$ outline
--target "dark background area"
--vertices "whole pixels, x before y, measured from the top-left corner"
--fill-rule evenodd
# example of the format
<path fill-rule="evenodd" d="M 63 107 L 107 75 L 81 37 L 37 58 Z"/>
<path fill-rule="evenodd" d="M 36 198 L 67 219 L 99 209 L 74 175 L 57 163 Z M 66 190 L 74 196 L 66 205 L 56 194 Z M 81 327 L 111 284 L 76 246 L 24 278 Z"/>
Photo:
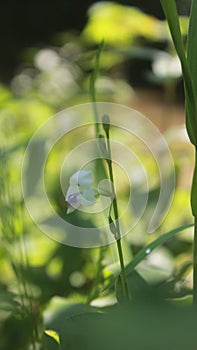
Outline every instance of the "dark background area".
<path fill-rule="evenodd" d="M 25 48 L 34 47 L 40 47 L 52 44 L 52 38 L 55 33 L 73 30 L 80 32 L 86 24 L 87 18 L 87 10 L 93 3 L 102 1 L 86 0 L 32 0 L 21 0 L 16 1 L 10 0 L 0 0 L 0 42 L 1 46 L 0 63 L 0 82 L 8 83 L 15 72 L 16 68 L 22 60 L 22 55 Z M 136 6 L 146 13 L 151 14 L 161 19 L 164 18 L 161 6 L 159 0 L 124 0 L 115 2 L 126 5 Z M 187 12 L 191 0 L 176 0 L 179 10 L 179 14 Z"/>
<path fill-rule="evenodd" d="M 6 0 L 1 0 L 0 5 L 0 41 L 1 45 L 0 66 L 0 80 L 4 82 L 9 82 L 14 73 L 16 68 L 22 59 L 22 53 L 25 48 L 46 45 L 50 45 L 52 38 L 55 33 L 71 30 L 81 31 L 86 23 L 87 19 L 87 11 L 90 5 L 100 1 L 84 0 L 54 0 L 56 1 L 44 0 L 39 1 L 37 0 L 16 1 Z M 163 18 L 162 11 L 159 0 L 132 0 L 128 1 L 115 1 L 121 4 L 136 6 L 140 8 L 145 12 L 152 14 L 160 18 Z"/>

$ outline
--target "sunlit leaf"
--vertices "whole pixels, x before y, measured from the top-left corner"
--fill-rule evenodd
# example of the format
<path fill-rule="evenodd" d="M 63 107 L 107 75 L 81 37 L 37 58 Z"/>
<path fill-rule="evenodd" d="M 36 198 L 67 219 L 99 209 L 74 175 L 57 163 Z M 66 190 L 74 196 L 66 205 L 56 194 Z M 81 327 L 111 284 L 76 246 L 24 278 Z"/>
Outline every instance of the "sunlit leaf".
<path fill-rule="evenodd" d="M 148 39 L 158 39 L 161 31 L 162 26 L 161 22 L 157 19 L 153 17 L 143 13 L 138 9 L 128 6 L 124 6 L 116 3 L 110 2 L 104 2 L 95 4 L 90 8 L 89 13 L 89 20 L 87 25 L 83 33 L 83 35 L 87 41 L 95 43 L 99 43 L 104 39 L 106 43 L 108 43 L 116 47 L 121 46 L 129 45 L 134 42 L 137 37 L 144 37 Z"/>
<path fill-rule="evenodd" d="M 46 334 L 52 338 L 59 344 L 60 344 L 60 339 L 59 335 L 56 331 L 52 330 L 45 330 L 45 334 Z"/>

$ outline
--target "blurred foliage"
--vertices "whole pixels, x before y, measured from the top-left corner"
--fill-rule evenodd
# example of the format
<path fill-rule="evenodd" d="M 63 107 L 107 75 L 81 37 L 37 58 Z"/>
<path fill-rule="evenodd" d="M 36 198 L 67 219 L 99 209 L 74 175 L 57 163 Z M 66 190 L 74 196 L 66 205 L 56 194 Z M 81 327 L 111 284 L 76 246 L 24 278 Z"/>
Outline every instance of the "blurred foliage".
<path fill-rule="evenodd" d="M 120 349 L 121 346 L 125 349 L 137 349 L 141 350 L 149 348 L 155 350 L 159 348 L 164 349 L 172 349 L 177 348 L 183 350 L 187 345 L 191 349 L 195 349 L 195 321 L 194 313 L 176 308 L 156 301 L 145 304 L 142 302 L 130 307 L 117 307 L 105 314 L 91 313 L 78 314 L 68 318 L 64 328 L 60 331 L 60 336 L 62 344 L 61 349 L 85 349 L 92 349 L 93 347 L 96 349 Z"/>
<path fill-rule="evenodd" d="M 92 41 L 99 43 L 103 39 L 108 43 L 116 47 L 130 45 L 134 42 L 136 38 L 143 37 L 150 39 L 156 40 L 161 37 L 162 27 L 161 22 L 155 18 L 142 13 L 141 11 L 135 8 L 124 6 L 111 2 L 103 2 L 93 5 L 89 11 L 89 22 L 85 29 L 83 34 L 87 40 Z"/>
<path fill-rule="evenodd" d="M 129 146 L 134 141 L 138 156 L 146 171 L 150 187 L 148 207 L 141 220 L 123 241 L 125 260 L 129 270 L 131 258 L 141 257 L 129 276 L 129 285 L 132 291 L 133 303 L 127 308 L 117 304 L 117 300 L 121 303 L 121 291 L 119 283 L 119 267 L 116 250 L 113 245 L 99 249 L 82 249 L 61 245 L 40 232 L 29 216 L 23 202 L 21 190 L 21 166 L 26 146 L 31 137 L 40 125 L 61 109 L 90 101 L 89 88 L 90 77 L 95 63 L 96 45 L 104 38 L 105 43 L 101 58 L 100 75 L 96 82 L 96 100 L 132 105 L 134 91 L 128 80 L 124 63 L 133 58 L 150 60 L 150 69 L 145 79 L 153 79 L 165 87 L 170 97 L 174 97 L 172 92 L 181 78 L 178 66 L 169 70 L 169 62 L 175 57 L 165 22 L 144 14 L 138 9 L 109 2 L 103 2 L 90 7 L 88 23 L 80 37 L 70 33 L 62 33 L 56 37 L 56 46 L 30 49 L 26 51 L 24 63 L 13 78 L 9 87 L 0 85 L 0 235 L 1 239 L 0 256 L 1 273 L 0 282 L 0 350 L 9 350 L 13 348 L 20 350 L 90 349 L 111 348 L 137 349 L 152 348 L 185 349 L 187 344 L 193 349 L 193 314 L 184 307 L 182 309 L 172 304 L 190 305 L 192 284 L 191 277 L 192 229 L 188 228 L 165 241 L 160 248 L 157 240 L 155 252 L 146 252 L 150 244 L 166 231 L 191 222 L 191 214 L 189 208 L 189 181 L 193 154 L 185 134 L 184 128 L 178 127 L 167 131 L 165 136 L 173 156 L 176 170 L 177 186 L 174 200 L 167 217 L 156 232 L 150 236 L 146 234 L 147 226 L 160 191 L 159 175 L 155 161 L 137 140 L 131 140 L 130 135 L 112 130 L 112 136 Z M 46 188 L 52 205 L 62 218 L 66 218 L 66 204 L 59 182 L 60 165 L 65 156 L 65 149 L 70 150 L 81 140 L 86 140 L 93 132 L 91 127 L 87 131 L 79 130 L 57 143 L 47 160 L 46 167 L 47 171 Z M 120 211 L 124 209 L 129 193 L 129 187 L 125 174 L 116 166 L 116 181 L 119 185 L 118 192 Z M 136 181 L 133 185 L 133 190 L 139 197 L 144 195 L 144 184 L 140 179 L 136 164 L 133 164 L 132 172 Z M 96 225 L 91 216 L 74 213 L 70 220 L 83 225 Z M 137 216 L 134 206 L 126 217 L 124 225 L 128 226 L 131 220 Z M 65 177 L 65 187 L 78 161 L 77 157 Z M 183 36 L 187 31 L 187 18 L 182 18 Z M 29 175 L 33 174 L 32 168 L 34 164 L 30 162 Z M 164 49 L 157 49 L 158 42 L 162 43 Z M 159 60 L 159 70 L 154 67 Z M 57 342 L 58 334 L 60 338 L 60 346 Z M 146 298 L 150 303 L 144 305 Z M 170 300 L 167 304 L 163 299 Z M 32 181 L 32 193 L 34 189 Z"/>

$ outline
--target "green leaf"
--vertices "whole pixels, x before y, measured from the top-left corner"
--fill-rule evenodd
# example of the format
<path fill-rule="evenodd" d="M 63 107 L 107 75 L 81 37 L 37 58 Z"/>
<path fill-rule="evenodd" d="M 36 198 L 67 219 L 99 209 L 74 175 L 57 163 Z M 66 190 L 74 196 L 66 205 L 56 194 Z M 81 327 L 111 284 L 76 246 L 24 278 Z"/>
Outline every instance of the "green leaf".
<path fill-rule="evenodd" d="M 13 293 L 8 291 L 9 290 L 3 290 L 1 287 L 0 292 L 0 310 L 3 311 L 10 311 L 16 314 L 18 309 L 20 305 L 18 301 L 17 300 L 17 295 Z"/>
<path fill-rule="evenodd" d="M 52 298 L 44 313 L 44 320 L 45 328 L 53 331 L 59 335 L 61 345 L 60 348 L 65 350 L 69 349 L 72 350 L 81 348 L 86 349 L 86 346 L 81 344 L 84 330 L 84 326 L 85 327 L 100 319 L 101 315 L 98 311 L 99 310 L 97 307 L 93 307 L 84 302 L 77 297 L 64 298 L 56 296 Z M 52 334 L 47 334 L 52 337 L 54 333 L 50 333 Z"/>
<path fill-rule="evenodd" d="M 187 61 L 183 42 L 181 34 L 180 26 L 175 0 L 161 0 L 161 4 L 163 8 L 169 27 L 174 45 L 177 53 L 179 57 L 181 63 L 184 82 L 185 95 L 186 99 L 186 125 L 188 134 L 191 142 L 197 147 L 197 107 L 194 89 L 193 79 L 193 75 L 191 71 L 190 72 L 190 67 Z"/>
<path fill-rule="evenodd" d="M 56 296 L 51 299 L 44 313 L 44 323 L 46 328 L 51 330 L 51 329 L 57 332 L 61 336 L 60 332 L 65 322 L 65 320 L 73 319 L 75 316 L 82 315 L 88 313 L 94 313 L 98 312 L 96 307 L 92 307 L 83 302 L 78 301 L 71 298 L 67 298 L 59 297 Z"/>
<path fill-rule="evenodd" d="M 176 228 L 166 233 L 159 237 L 155 240 L 149 244 L 144 248 L 139 251 L 135 256 L 133 260 L 126 266 L 126 273 L 128 277 L 132 272 L 133 272 L 135 267 L 142 261 L 146 258 L 146 256 L 152 253 L 152 251 L 167 241 L 172 238 L 177 234 L 182 231 L 190 227 L 192 227 L 195 225 L 193 224 L 188 224 Z"/>
<path fill-rule="evenodd" d="M 197 63 L 196 65 L 197 57 L 197 42 L 196 38 L 197 34 L 197 25 L 196 27 L 197 19 L 197 2 L 193 0 L 192 5 L 190 19 L 189 24 L 188 41 L 187 52 L 188 62 L 192 77 L 193 81 L 194 91 L 195 97 L 195 101 L 197 101 Z M 192 212 L 195 217 L 197 217 L 197 158 L 195 161 L 195 168 L 192 187 L 191 196 L 191 202 Z M 193 130 L 195 131 L 195 134 L 197 134 L 197 128 Z M 188 114 L 188 109 L 187 112 Z"/>
<path fill-rule="evenodd" d="M 195 96 L 197 99 L 197 66 L 196 62 L 197 54 L 197 42 L 196 38 L 197 32 L 197 25 L 196 27 L 197 19 L 197 3 L 196 1 L 192 1 L 192 5 L 189 23 L 189 27 L 187 45 L 187 57 L 193 81 Z"/>
<path fill-rule="evenodd" d="M 141 275 L 134 269 L 127 279 L 127 283 L 129 291 L 129 293 L 133 300 L 136 301 L 140 299 L 146 295 L 146 298 L 150 292 L 151 288 L 149 285 Z M 119 302 L 123 302 L 125 301 L 125 297 L 124 292 L 122 286 L 121 276 L 119 275 L 116 280 L 115 287 L 116 297 Z"/>
<path fill-rule="evenodd" d="M 60 344 L 60 340 L 59 335 L 56 331 L 52 330 L 47 330 L 49 329 L 45 330 L 45 334 L 46 334 L 52 338 L 59 344 Z"/>
<path fill-rule="evenodd" d="M 192 186 L 191 195 L 191 203 L 192 213 L 195 218 L 197 218 L 197 151 L 196 149 L 195 159 L 196 157 L 195 162 L 195 166 L 194 170 Z"/>

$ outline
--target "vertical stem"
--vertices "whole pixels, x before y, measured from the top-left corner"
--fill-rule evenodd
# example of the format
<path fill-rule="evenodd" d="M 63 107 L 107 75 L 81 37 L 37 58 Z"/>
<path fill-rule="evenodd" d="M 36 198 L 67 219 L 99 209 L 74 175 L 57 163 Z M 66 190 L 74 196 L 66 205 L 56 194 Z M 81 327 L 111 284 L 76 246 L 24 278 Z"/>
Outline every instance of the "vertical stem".
<path fill-rule="evenodd" d="M 94 121 L 95 131 L 95 138 L 97 139 L 99 138 L 100 130 L 99 117 L 97 107 L 96 89 L 95 85 L 99 74 L 100 68 L 100 58 L 103 50 L 104 42 L 102 41 L 99 46 L 96 56 L 94 69 L 91 75 L 90 80 L 90 94 L 93 106 Z M 93 300 L 96 295 L 97 297 L 98 286 L 100 279 L 102 275 L 102 261 L 104 257 L 105 252 L 105 248 L 101 246 L 99 249 L 99 258 L 97 264 L 97 268 L 96 275 L 94 279 L 93 284 L 91 289 L 87 300 L 87 304 L 88 304 Z M 100 175 L 98 171 L 98 169 L 104 173 L 105 173 L 105 168 L 103 163 L 103 159 L 96 159 L 95 162 L 95 167 L 94 171 L 95 177 L 98 181 L 98 183 L 100 179 Z"/>
<path fill-rule="evenodd" d="M 122 249 L 121 238 L 121 234 L 119 222 L 119 217 L 117 200 L 116 193 L 114 187 L 114 180 L 112 163 L 111 158 L 111 149 L 110 145 L 109 132 L 106 132 L 108 153 L 109 159 L 106 159 L 108 165 L 109 175 L 112 186 L 112 196 L 113 200 L 112 204 L 113 208 L 115 221 L 117 232 L 116 242 L 117 244 L 119 258 L 121 270 L 121 278 L 124 294 L 127 300 L 129 300 L 129 292 L 127 282 L 126 273 L 124 263 L 123 253 Z"/>
<path fill-rule="evenodd" d="M 128 301 L 130 299 L 129 294 L 129 292 L 127 282 L 126 273 L 124 263 L 123 254 L 122 250 L 121 239 L 117 239 L 119 240 L 116 240 L 118 251 L 120 263 L 121 271 L 121 277 L 124 293 L 125 296 Z"/>
<path fill-rule="evenodd" d="M 98 137 L 99 131 L 99 120 L 97 108 L 96 103 L 97 99 L 96 98 L 96 90 L 95 86 L 97 78 L 99 74 L 100 66 L 100 57 L 103 50 L 104 45 L 104 41 L 100 41 L 102 42 L 99 45 L 98 50 L 96 54 L 95 64 L 93 72 L 90 78 L 90 94 L 93 104 L 93 109 L 95 120 L 95 125 L 96 137 Z"/>
<path fill-rule="evenodd" d="M 195 217 L 194 220 L 194 235 L 193 252 L 193 304 L 196 308 L 197 306 L 197 217 Z"/>

